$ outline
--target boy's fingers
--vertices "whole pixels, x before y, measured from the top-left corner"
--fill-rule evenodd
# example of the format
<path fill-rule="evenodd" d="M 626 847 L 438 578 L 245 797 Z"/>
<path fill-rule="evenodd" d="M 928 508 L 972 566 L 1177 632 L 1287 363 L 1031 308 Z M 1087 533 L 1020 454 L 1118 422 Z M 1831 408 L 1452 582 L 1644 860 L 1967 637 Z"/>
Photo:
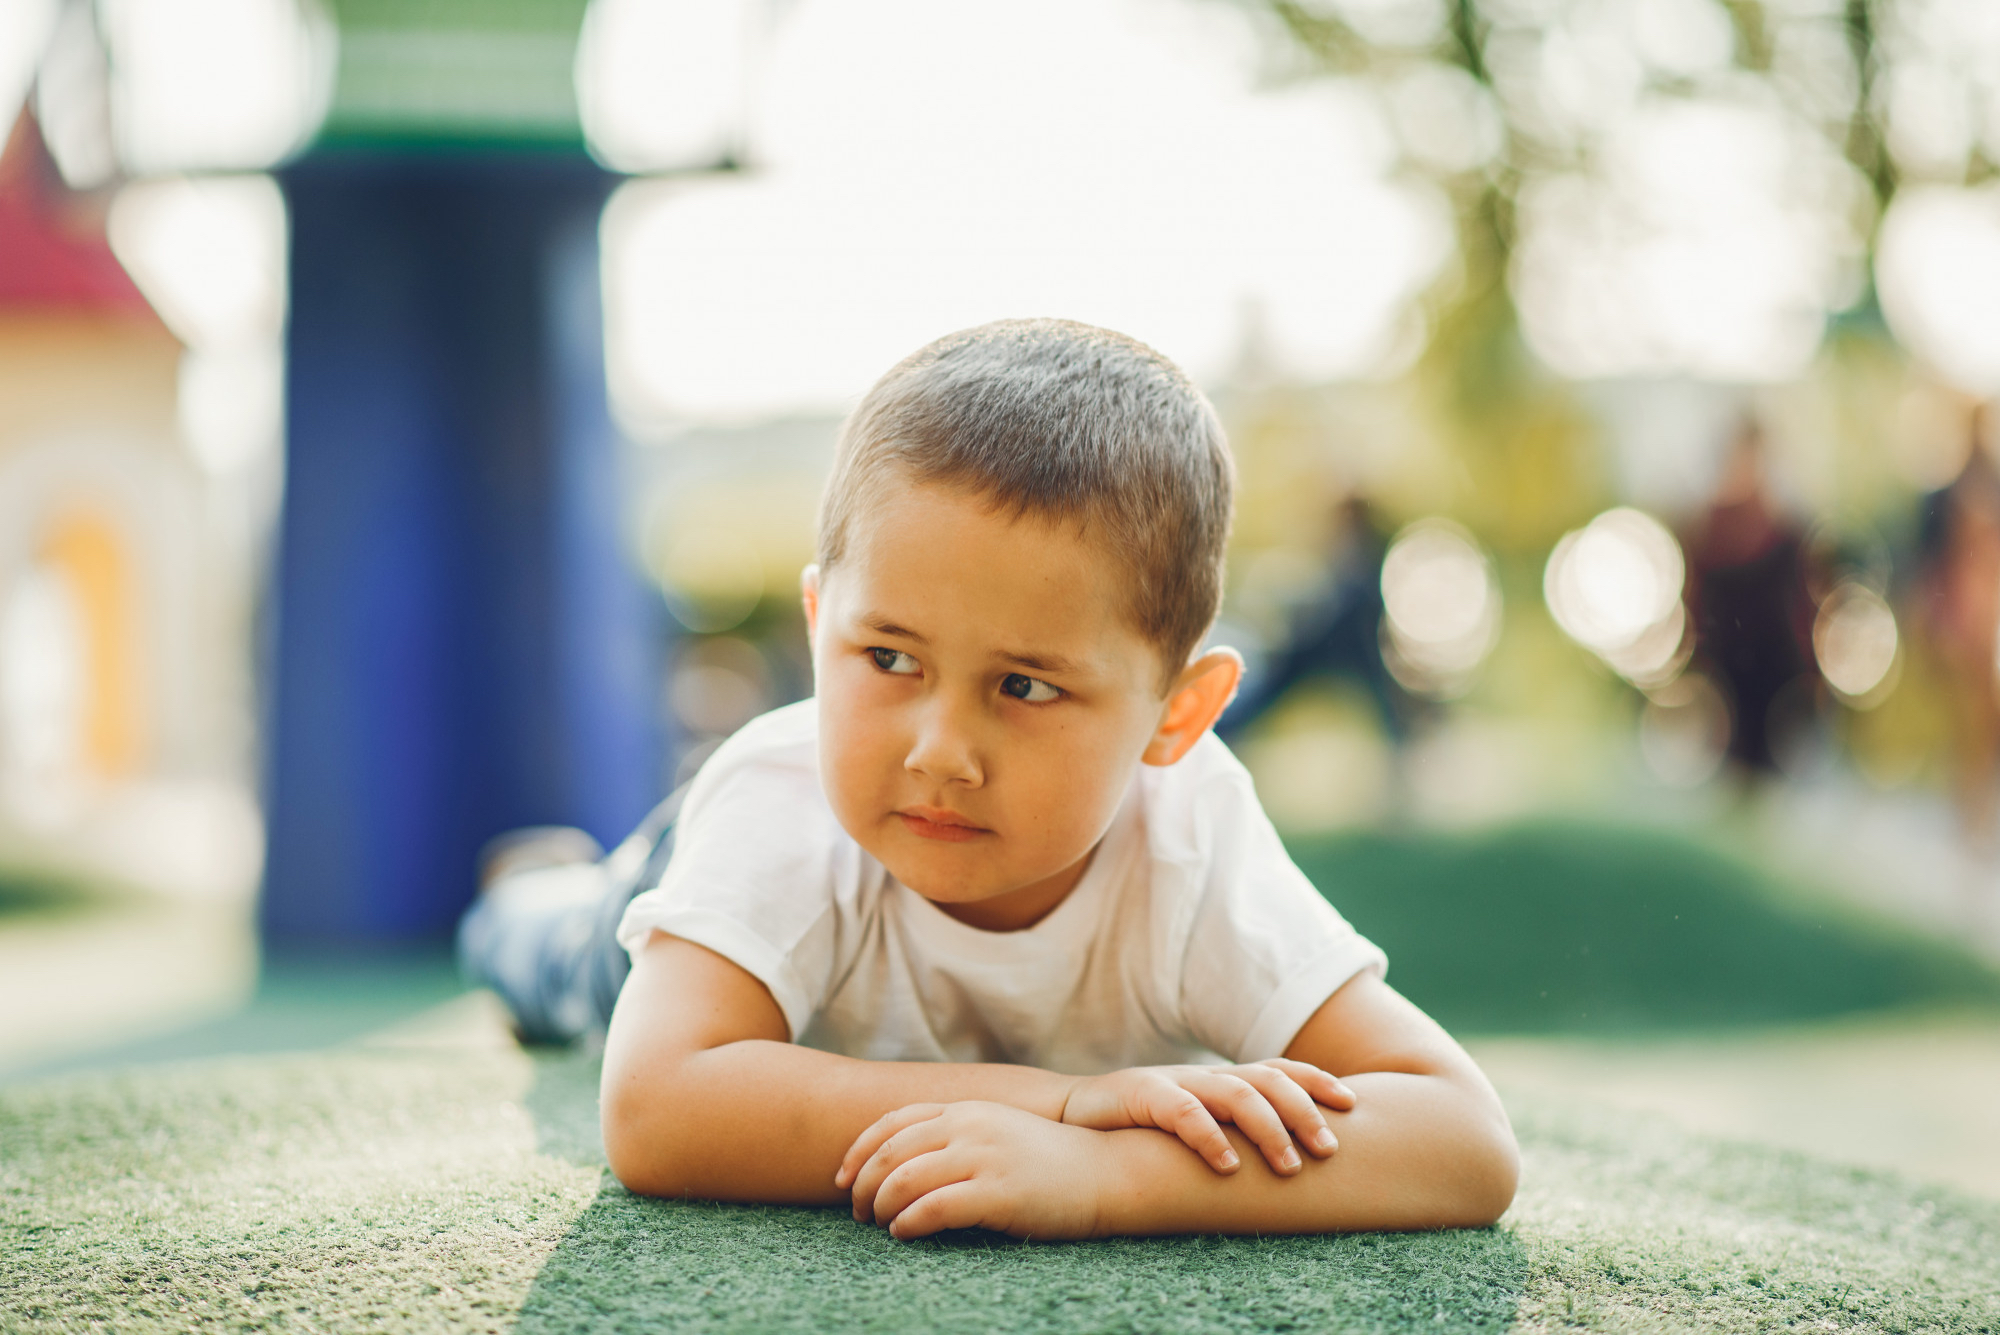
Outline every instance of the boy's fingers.
<path fill-rule="evenodd" d="M 892 1135 L 908 1126 L 936 1117 L 944 1110 L 944 1104 L 910 1104 L 883 1115 L 858 1136 L 844 1156 L 834 1180 L 837 1189 L 845 1190 L 851 1185 L 860 1169 Z"/>
<path fill-rule="evenodd" d="M 891 1235 L 901 1241 L 929 1235 L 941 1230 L 978 1227 L 985 1218 L 985 1195 L 977 1180 L 965 1179 L 936 1188 L 909 1205 L 897 1214 L 890 1228 Z"/>
<path fill-rule="evenodd" d="M 1338 1146 L 1314 1097 L 1287 1073 L 1261 1064 L 1235 1068 L 1234 1073 L 1259 1090 L 1291 1133 L 1308 1151 L 1319 1157 L 1330 1155 Z"/>
<path fill-rule="evenodd" d="M 932 1118 L 916 1122 L 895 1132 L 857 1169 L 851 1193 L 854 1217 L 860 1222 L 887 1222 L 877 1212 L 876 1207 L 882 1184 L 893 1172 L 913 1158 L 944 1148 L 950 1142 L 950 1133 L 942 1121 Z"/>
<path fill-rule="evenodd" d="M 971 1179 L 973 1170 L 963 1162 L 965 1156 L 952 1154 L 949 1149 L 941 1148 L 914 1156 L 903 1162 L 882 1181 L 875 1198 L 872 1212 L 875 1223 L 885 1227 L 892 1226 L 905 1209 L 929 1193 Z"/>
<path fill-rule="evenodd" d="M 1188 1086 L 1214 1114 L 1232 1121 L 1260 1150 L 1275 1172 L 1286 1175 L 1298 1172 L 1303 1165 L 1288 1129 L 1264 1094 L 1245 1079 L 1237 1075 L 1218 1072 L 1190 1080 Z"/>
<path fill-rule="evenodd" d="M 1272 1068 L 1286 1073 L 1318 1102 L 1341 1111 L 1351 1110 L 1357 1100 L 1351 1088 L 1331 1073 L 1311 1064 L 1284 1058 L 1275 1058 L 1254 1064 Z"/>
<path fill-rule="evenodd" d="M 1203 1100 L 1192 1091 L 1176 1086 L 1169 1097 L 1150 1110 L 1149 1120 L 1155 1125 L 1182 1140 L 1218 1173 L 1229 1174 L 1240 1168 L 1240 1159 Z"/>

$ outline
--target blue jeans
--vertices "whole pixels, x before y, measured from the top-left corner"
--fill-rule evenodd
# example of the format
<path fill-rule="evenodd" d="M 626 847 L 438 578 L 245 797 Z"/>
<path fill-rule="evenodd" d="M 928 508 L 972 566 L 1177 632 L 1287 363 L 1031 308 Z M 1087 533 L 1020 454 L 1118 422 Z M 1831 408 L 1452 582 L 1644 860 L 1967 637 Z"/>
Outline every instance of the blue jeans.
<path fill-rule="evenodd" d="M 537 867 L 500 876 L 488 885 L 460 922 L 457 939 L 460 968 L 470 980 L 497 993 L 512 1013 L 521 1039 L 536 1043 L 566 1043 L 604 1030 L 630 967 L 629 956 L 616 940 L 615 931 L 631 898 L 658 884 L 672 851 L 674 821 L 683 795 L 678 791 L 651 811 L 631 836 L 598 862 Z"/>

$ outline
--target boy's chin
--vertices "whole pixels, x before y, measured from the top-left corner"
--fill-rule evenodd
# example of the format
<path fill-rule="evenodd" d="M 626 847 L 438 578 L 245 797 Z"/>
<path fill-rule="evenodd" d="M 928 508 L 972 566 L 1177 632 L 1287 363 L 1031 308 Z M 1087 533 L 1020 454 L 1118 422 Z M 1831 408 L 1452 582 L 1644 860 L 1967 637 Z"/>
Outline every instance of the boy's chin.
<path fill-rule="evenodd" d="M 939 905 L 966 905 L 1005 895 L 1015 887 L 992 884 L 966 874 L 971 868 L 962 864 L 969 861 L 961 847 L 947 846 L 947 850 L 920 850 L 916 856 L 892 856 L 879 858 L 893 877 L 922 898 Z M 962 863 L 956 867 L 949 865 L 955 861 Z M 991 870 L 989 866 L 975 870 Z"/>
<path fill-rule="evenodd" d="M 894 878 L 925 900 L 942 905 L 972 904 L 1005 892 L 1005 888 L 985 887 L 942 872 L 934 866 L 914 865 L 915 859 L 900 859 L 896 862 L 883 861 Z"/>
<path fill-rule="evenodd" d="M 1033 896 L 1057 872 L 1022 879 L 994 877 L 990 857 L 977 865 L 953 867 L 937 865 L 946 858 L 917 858 L 882 861 L 892 876 L 920 897 L 938 906 L 952 908 L 991 903 L 996 910 L 1015 896 Z"/>

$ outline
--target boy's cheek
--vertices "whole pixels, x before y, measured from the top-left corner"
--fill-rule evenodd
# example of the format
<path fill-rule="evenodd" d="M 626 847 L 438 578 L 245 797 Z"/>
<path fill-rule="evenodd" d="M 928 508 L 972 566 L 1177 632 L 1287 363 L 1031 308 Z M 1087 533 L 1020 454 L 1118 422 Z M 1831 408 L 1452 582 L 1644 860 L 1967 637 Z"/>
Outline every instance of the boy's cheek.
<path fill-rule="evenodd" d="M 830 804 L 844 828 L 866 847 L 875 838 L 871 827 L 882 819 L 893 802 L 892 788 L 901 768 L 893 728 L 888 722 L 864 711 L 845 711 L 838 721 L 823 716 L 820 733 L 822 781 Z"/>

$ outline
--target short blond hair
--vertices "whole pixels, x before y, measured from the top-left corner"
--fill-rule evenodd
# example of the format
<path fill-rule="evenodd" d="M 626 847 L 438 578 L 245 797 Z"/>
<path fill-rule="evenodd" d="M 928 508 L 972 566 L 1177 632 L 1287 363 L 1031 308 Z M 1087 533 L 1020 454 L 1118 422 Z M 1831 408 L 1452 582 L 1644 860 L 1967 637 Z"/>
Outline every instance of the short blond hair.
<path fill-rule="evenodd" d="M 878 380 L 847 420 L 819 514 L 818 560 L 823 571 L 836 567 L 867 504 L 889 477 L 964 489 L 1013 514 L 1077 524 L 1123 563 L 1131 577 L 1130 618 L 1135 629 L 1160 650 L 1168 684 L 1192 656 L 1219 611 L 1233 502 L 1233 468 L 1222 429 L 1211 404 L 1173 362 L 1147 345 L 1112 331 L 1063 320 L 1007 320 L 945 335 L 904 360 Z"/>

